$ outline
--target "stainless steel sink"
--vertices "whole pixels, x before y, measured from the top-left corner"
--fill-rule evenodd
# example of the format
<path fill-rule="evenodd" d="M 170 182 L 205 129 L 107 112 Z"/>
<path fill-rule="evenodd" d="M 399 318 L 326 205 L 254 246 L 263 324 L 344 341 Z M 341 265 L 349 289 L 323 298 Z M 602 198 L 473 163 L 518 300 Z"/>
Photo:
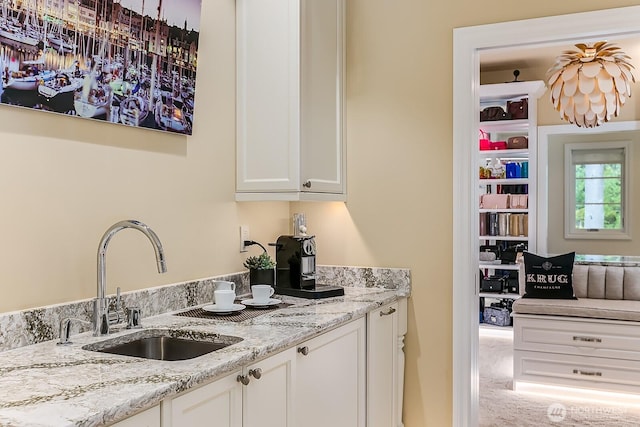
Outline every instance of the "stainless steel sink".
<path fill-rule="evenodd" d="M 149 329 L 139 331 L 131 334 L 83 346 L 82 348 L 86 350 L 128 356 L 167 361 L 174 361 L 192 359 L 221 349 L 241 341 L 243 338 L 214 334 L 180 330 Z"/>

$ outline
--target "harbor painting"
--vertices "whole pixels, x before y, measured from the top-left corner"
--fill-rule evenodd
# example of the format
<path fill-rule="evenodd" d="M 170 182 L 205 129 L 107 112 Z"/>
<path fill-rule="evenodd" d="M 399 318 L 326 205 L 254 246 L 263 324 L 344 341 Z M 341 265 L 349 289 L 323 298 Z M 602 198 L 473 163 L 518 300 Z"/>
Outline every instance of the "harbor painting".
<path fill-rule="evenodd" d="M 0 69 L 2 73 L 0 103 L 121 124 L 188 135 L 192 134 L 195 99 L 195 84 L 201 8 L 201 0 L 0 0 Z"/>

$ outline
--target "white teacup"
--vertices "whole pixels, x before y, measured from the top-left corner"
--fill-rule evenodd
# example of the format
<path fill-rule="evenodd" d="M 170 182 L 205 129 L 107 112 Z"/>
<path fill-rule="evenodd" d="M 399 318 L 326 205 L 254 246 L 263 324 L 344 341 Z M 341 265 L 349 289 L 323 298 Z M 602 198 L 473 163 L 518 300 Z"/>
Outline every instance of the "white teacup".
<path fill-rule="evenodd" d="M 234 290 L 228 289 L 223 289 L 214 291 L 214 299 L 216 307 L 222 309 L 229 309 L 233 306 L 235 299 L 236 295 Z"/>
<path fill-rule="evenodd" d="M 268 303 L 271 297 L 275 291 L 273 287 L 269 285 L 253 285 L 251 287 L 252 295 L 254 302 L 259 303 Z"/>
<path fill-rule="evenodd" d="M 215 291 L 220 290 L 230 290 L 235 292 L 235 284 L 234 282 L 226 281 L 213 281 L 214 296 L 213 303 L 217 305 L 217 300 L 215 295 Z"/>

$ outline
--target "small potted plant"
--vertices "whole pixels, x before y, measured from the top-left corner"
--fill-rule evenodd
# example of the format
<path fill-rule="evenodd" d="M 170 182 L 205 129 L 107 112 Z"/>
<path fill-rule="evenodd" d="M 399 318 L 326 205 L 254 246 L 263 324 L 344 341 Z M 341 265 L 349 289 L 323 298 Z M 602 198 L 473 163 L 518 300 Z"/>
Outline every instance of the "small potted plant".
<path fill-rule="evenodd" d="M 250 279 L 250 285 L 259 284 L 268 284 L 272 286 L 274 285 L 275 262 L 266 251 L 258 256 L 251 256 L 246 259 L 244 263 L 244 266 L 249 269 Z"/>

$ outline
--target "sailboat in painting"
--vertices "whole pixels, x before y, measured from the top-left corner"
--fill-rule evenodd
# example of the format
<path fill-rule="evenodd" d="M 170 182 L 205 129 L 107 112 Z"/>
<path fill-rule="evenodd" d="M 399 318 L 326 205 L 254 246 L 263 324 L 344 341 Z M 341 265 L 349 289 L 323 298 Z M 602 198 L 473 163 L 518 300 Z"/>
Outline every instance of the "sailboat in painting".
<path fill-rule="evenodd" d="M 189 124 L 186 119 L 183 109 L 183 104 L 181 100 L 173 98 L 171 94 L 163 93 L 156 102 L 155 111 L 155 120 L 158 126 L 163 130 L 180 133 L 186 133 L 189 129 Z"/>
<path fill-rule="evenodd" d="M 37 13 L 37 5 L 33 3 L 36 0 L 24 0 L 17 16 L 9 13 L 6 0 L 2 2 L 2 15 L 0 19 L 0 38 L 7 41 L 20 43 L 21 45 L 33 48 L 42 42 L 42 35 Z"/>
<path fill-rule="evenodd" d="M 3 71 L 3 89 L 10 89 L 27 91 L 36 90 L 38 86 L 54 78 L 55 76 L 55 71 L 45 69 L 45 56 L 43 53 L 42 57 L 36 60 L 27 60 L 23 61 L 20 69 L 12 71 L 7 68 Z"/>
<path fill-rule="evenodd" d="M 142 96 L 132 95 L 123 100 L 120 105 L 120 119 L 121 123 L 131 126 L 138 126 L 146 119 L 148 115 L 147 102 Z"/>
<path fill-rule="evenodd" d="M 89 118 L 94 118 L 103 116 L 108 114 L 110 110 L 112 99 L 112 88 L 107 84 L 103 84 L 97 80 L 95 70 L 83 77 L 84 79 L 81 90 L 75 92 L 74 108 L 78 116 Z"/>
<path fill-rule="evenodd" d="M 74 74 L 67 71 L 58 71 L 53 79 L 37 86 L 38 93 L 44 98 L 43 102 L 47 104 L 56 104 L 61 102 L 63 97 L 69 100 L 73 100 L 75 91 L 82 87 L 83 81 L 84 81 L 82 76 L 75 76 Z"/>
<path fill-rule="evenodd" d="M 28 34 L 24 28 L 15 24 L 14 22 L 10 21 L 5 21 L 0 24 L 0 38 L 32 46 L 36 46 L 40 40 L 36 36 L 38 35 L 36 33 L 32 33 Z"/>

